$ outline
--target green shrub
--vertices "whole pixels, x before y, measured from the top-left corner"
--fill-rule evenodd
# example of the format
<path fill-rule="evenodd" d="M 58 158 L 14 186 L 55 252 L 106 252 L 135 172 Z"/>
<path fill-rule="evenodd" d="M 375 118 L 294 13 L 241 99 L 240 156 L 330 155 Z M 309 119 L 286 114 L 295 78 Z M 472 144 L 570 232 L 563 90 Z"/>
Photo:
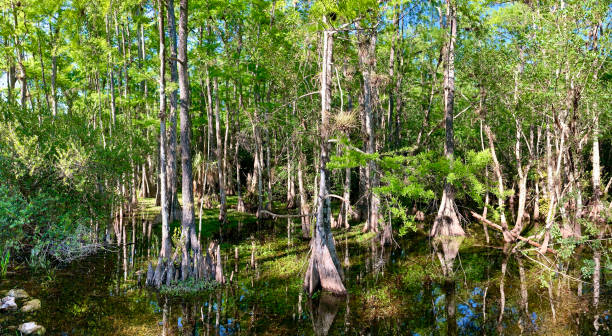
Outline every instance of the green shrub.
<path fill-rule="evenodd" d="M 109 221 L 111 205 L 120 201 L 116 186 L 118 181 L 129 177 L 131 165 L 140 163 L 138 151 L 143 145 L 125 138 L 133 136 L 122 123 L 115 126 L 113 139 L 103 139 L 100 129 L 89 128 L 84 130 L 82 125 L 88 125 L 87 113 L 82 114 L 60 115 L 54 119 L 42 116 L 40 120 L 38 115 L 15 107 L 2 123 L 4 132 L 0 132 L 0 231 L 0 257 L 10 255 L 13 262 L 28 262 L 31 266 L 47 268 L 54 263 L 65 263 L 96 251 L 98 238 L 94 227 L 105 227 Z"/>

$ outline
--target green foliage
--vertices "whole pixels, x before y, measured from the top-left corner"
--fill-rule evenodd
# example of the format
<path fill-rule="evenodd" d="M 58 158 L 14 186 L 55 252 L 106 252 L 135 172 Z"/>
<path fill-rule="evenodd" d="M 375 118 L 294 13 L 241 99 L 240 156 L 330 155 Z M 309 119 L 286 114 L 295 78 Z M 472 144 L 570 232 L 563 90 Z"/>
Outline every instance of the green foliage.
<path fill-rule="evenodd" d="M 384 214 L 389 217 L 388 220 L 397 220 L 401 223 L 400 230 L 400 236 L 416 228 L 415 217 L 410 208 L 416 203 L 426 203 L 435 199 L 436 195 L 440 195 L 445 180 L 456 187 L 458 199 L 468 197 L 479 204 L 483 204 L 481 195 L 486 191 L 485 185 L 480 181 L 484 178 L 482 172 L 491 159 L 490 151 L 486 150 L 480 152 L 468 151 L 464 160 L 456 159 L 451 162 L 431 150 L 413 155 L 411 148 L 404 148 L 391 152 L 380 154 L 367 154 L 354 148 L 345 138 L 338 142 L 344 149 L 342 155 L 335 155 L 331 157 L 328 167 L 332 169 L 349 168 L 367 165 L 368 161 L 373 161 L 380 174 L 380 186 L 373 189 L 381 199 Z"/>
<path fill-rule="evenodd" d="M 588 279 L 592 277 L 594 270 L 595 263 L 593 259 L 583 259 L 582 262 L 583 264 L 581 268 L 580 268 L 582 275 L 585 279 Z"/>
<path fill-rule="evenodd" d="M 113 187 L 108 187 L 108 182 L 117 180 L 130 167 L 129 152 L 121 143 L 109 140 L 104 144 L 100 143 L 100 130 L 91 128 L 83 131 L 80 125 L 87 125 L 85 117 L 80 114 L 38 117 L 29 111 L 14 107 L 10 107 L 3 123 L 4 131 L 0 135 L 0 178 L 4 182 L 0 187 L 0 247 L 18 261 L 28 261 L 32 266 L 45 268 L 56 262 L 67 262 L 94 252 L 97 240 L 96 234 L 93 230 L 96 223 L 100 225 L 107 223 L 112 203 L 119 199 Z M 116 128 L 117 138 L 122 134 L 121 125 Z"/>
<path fill-rule="evenodd" d="M 182 248 L 183 244 L 181 238 L 181 230 L 179 227 L 175 227 L 173 231 L 172 232 L 171 238 L 172 242 L 172 247 L 173 245 L 175 249 L 174 253 L 178 254 L 176 255 L 181 255 Z"/>
<path fill-rule="evenodd" d="M 6 254 L 10 253 L 11 250 L 15 251 L 21 249 L 22 240 L 24 235 L 23 231 L 27 218 L 29 218 L 29 211 L 25 206 L 24 198 L 14 190 L 10 190 L 7 185 L 0 185 L 0 238 L 1 250 Z"/>
<path fill-rule="evenodd" d="M 0 277 L 5 278 L 8 270 L 8 266 L 10 262 L 10 250 L 6 250 L 0 259 Z"/>

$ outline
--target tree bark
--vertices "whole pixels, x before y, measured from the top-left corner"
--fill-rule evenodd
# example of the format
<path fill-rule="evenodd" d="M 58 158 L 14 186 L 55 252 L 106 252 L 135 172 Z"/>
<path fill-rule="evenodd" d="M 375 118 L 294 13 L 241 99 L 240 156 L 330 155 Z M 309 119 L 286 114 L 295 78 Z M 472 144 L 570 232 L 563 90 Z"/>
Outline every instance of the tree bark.
<path fill-rule="evenodd" d="M 177 117 L 178 93 L 175 88 L 170 94 L 170 120 L 169 131 L 166 135 L 168 139 L 167 143 L 168 145 L 168 177 L 169 194 L 170 218 L 172 221 L 180 219 L 180 209 L 178 199 L 178 192 L 177 161 L 176 163 L 177 153 L 177 136 L 176 132 L 177 126 Z M 171 44 L 169 64 L 170 66 L 170 80 L 174 85 L 178 85 L 177 54 L 177 37 L 175 17 L 174 6 L 174 0 L 168 0 L 168 10 L 167 15 L 169 35 Z"/>
<path fill-rule="evenodd" d="M 303 168 L 305 164 L 305 158 L 303 152 L 300 150 L 298 162 L 298 188 L 300 200 L 300 211 L 301 219 L 302 237 L 306 239 L 311 238 L 310 231 L 310 216 L 304 216 L 310 213 L 310 208 L 309 206 L 304 183 Z"/>
<path fill-rule="evenodd" d="M 293 130 L 290 136 L 290 140 L 291 144 L 287 148 L 287 191 L 286 204 L 287 208 L 295 208 L 295 184 L 294 179 L 295 179 L 293 162 L 295 158 L 295 143 L 294 145 L 295 138 Z M 292 117 L 295 117 L 296 111 L 296 101 L 292 105 Z"/>
<path fill-rule="evenodd" d="M 182 219 L 181 223 L 182 229 L 181 235 L 182 249 L 182 258 L 181 271 L 182 279 L 185 280 L 190 276 L 191 260 L 189 249 L 191 248 L 196 256 L 199 252 L 199 243 L 195 233 L 194 210 L 193 182 L 191 149 L 191 124 L 189 112 L 189 86 L 187 57 L 188 17 L 188 0 L 180 0 L 179 30 L 178 49 L 178 75 L 180 98 L 180 131 L 182 179 Z"/>
<path fill-rule="evenodd" d="M 217 80 L 216 76 L 213 81 L 213 85 L 215 93 L 215 118 L 216 138 L 217 144 L 216 149 L 218 178 L 220 202 L 219 217 L 218 216 L 219 221 L 222 225 L 226 223 L 226 197 L 224 171 L 225 153 L 223 149 L 224 145 L 221 136 L 221 125 L 220 116 L 218 80 Z"/>
<path fill-rule="evenodd" d="M 548 205 L 548 209 L 544 234 L 544 241 L 540 250 L 541 253 L 546 250 L 549 240 L 550 236 L 549 232 L 554 222 L 556 203 L 554 164 L 554 160 L 552 156 L 551 134 L 549 125 L 547 122 L 546 129 L 546 150 L 547 172 Z"/>
<path fill-rule="evenodd" d="M 454 104 L 454 93 L 455 89 L 454 80 L 454 48 L 457 31 L 456 4 L 451 0 L 447 0 L 447 22 L 449 26 L 450 33 L 446 48 L 444 80 L 444 104 L 446 137 L 444 149 L 445 155 L 451 165 L 454 158 L 453 110 Z M 439 209 L 433 226 L 430 232 L 430 236 L 436 237 L 443 236 L 466 236 L 459 222 L 454 197 L 454 188 L 450 183 L 445 182 L 443 193 Z"/>
<path fill-rule="evenodd" d="M 363 102 L 365 122 L 365 129 L 367 141 L 366 144 L 366 154 L 373 154 L 376 150 L 376 123 L 377 119 L 373 99 L 373 94 L 372 77 L 375 71 L 375 56 L 376 34 L 371 32 L 370 35 L 361 41 L 359 47 L 359 59 L 363 80 Z M 379 209 L 380 201 L 378 197 L 372 190 L 377 186 L 378 180 L 376 164 L 373 160 L 369 160 L 365 168 L 365 191 L 367 194 L 368 211 L 366 224 L 363 229 L 364 232 L 378 232 Z"/>
<path fill-rule="evenodd" d="M 240 172 L 241 170 L 241 166 L 240 161 L 238 156 L 240 145 L 240 143 L 236 135 L 236 141 L 234 159 L 236 167 L 236 180 L 237 198 L 238 196 L 237 205 L 237 211 L 241 212 L 245 212 L 245 205 L 242 197 L 241 176 Z M 238 110 L 236 114 L 236 134 L 240 134 L 240 112 L 244 110 L 242 89 L 242 85 L 241 81 L 238 81 Z M 241 39 L 239 36 L 239 42 Z"/>
<path fill-rule="evenodd" d="M 162 0 L 158 0 L 158 16 L 159 44 L 160 69 L 159 78 L 159 105 L 160 127 L 160 175 L 162 227 L 162 244 L 160 254 L 160 258 L 169 258 L 171 251 L 171 245 L 169 233 L 169 222 L 166 175 L 166 142 L 165 138 L 166 126 L 166 121 L 165 66 L 165 40 L 163 8 Z"/>
<path fill-rule="evenodd" d="M 112 54 L 110 52 L 108 57 L 109 67 L 108 71 L 109 77 L 109 83 L 110 97 L 111 99 L 110 104 L 111 122 L 111 126 L 115 126 L 116 120 L 116 103 L 115 94 L 114 71 L 114 64 Z M 52 62 L 52 77 L 51 81 L 53 94 L 52 93 L 54 108 L 54 117 L 57 113 L 56 90 L 55 85 L 57 69 L 57 63 L 55 54 L 55 50 L 54 52 Z M 106 25 L 107 43 L 111 46 L 111 41 L 110 24 L 108 15 L 106 15 L 105 20 Z M 111 128 L 110 128 L 112 133 L 112 127 Z"/>
<path fill-rule="evenodd" d="M 349 219 L 350 221 L 352 211 L 350 201 L 351 174 L 351 168 L 345 168 L 345 176 L 343 190 L 343 207 L 341 215 L 343 215 L 343 220 L 342 218 L 344 228 L 348 229 L 350 228 Z"/>
<path fill-rule="evenodd" d="M 17 34 L 18 26 L 17 9 L 16 11 L 15 6 L 11 1 L 11 5 L 13 10 L 14 28 L 14 38 L 16 49 L 18 61 L 19 69 L 19 73 L 17 77 L 20 81 L 21 99 L 20 103 L 21 107 L 25 109 L 26 100 L 27 96 L 27 79 L 25 67 L 23 63 L 25 58 L 23 48 L 21 45 L 19 37 Z M 34 108 L 33 104 L 31 108 Z"/>
<path fill-rule="evenodd" d="M 323 34 L 323 60 L 321 76 L 321 114 L 320 137 L 320 164 L 319 169 L 320 173 L 318 199 L 317 219 L 315 228 L 314 237 L 311 242 L 311 255 L 305 276 L 303 288 L 310 296 L 320 288 L 340 295 L 346 295 L 346 290 L 342 282 L 343 275 L 341 265 L 336 252 L 330 224 L 331 212 L 330 200 L 327 196 L 328 192 L 328 176 L 327 163 L 329 159 L 329 113 L 331 105 L 331 78 L 333 38 L 333 31 L 325 30 Z"/>
<path fill-rule="evenodd" d="M 528 160 L 528 163 L 523 167 L 522 163 L 520 139 L 521 139 L 521 132 L 520 128 L 521 126 L 519 120 L 516 120 L 516 135 L 515 156 L 519 181 L 519 196 L 516 220 L 513 228 L 510 233 L 514 236 L 518 236 L 523 228 L 523 223 L 527 198 L 527 180 L 532 160 Z M 530 138 L 533 139 L 533 131 L 531 131 Z"/>
<path fill-rule="evenodd" d="M 592 181 L 593 195 L 591 200 L 589 217 L 599 230 L 598 237 L 599 239 L 603 238 L 605 230 L 605 222 L 601 215 L 603 208 L 601 201 L 602 192 L 601 189 L 601 171 L 599 147 L 599 112 L 596 103 L 593 103 L 593 135 L 592 158 Z M 602 253 L 600 248 L 595 247 L 593 252 L 594 270 L 592 279 L 593 283 L 593 301 L 592 303 L 596 313 L 593 322 L 594 327 L 597 333 L 600 327 L 598 307 L 600 298 L 601 264 L 601 257 Z"/>

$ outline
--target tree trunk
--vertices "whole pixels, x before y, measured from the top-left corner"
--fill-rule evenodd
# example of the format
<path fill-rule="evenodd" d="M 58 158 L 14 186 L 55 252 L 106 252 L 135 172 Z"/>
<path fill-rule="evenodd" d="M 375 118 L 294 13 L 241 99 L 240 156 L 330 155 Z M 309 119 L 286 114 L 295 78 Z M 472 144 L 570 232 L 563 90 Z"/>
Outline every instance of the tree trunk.
<path fill-rule="evenodd" d="M 110 102 L 111 124 L 111 133 L 114 125 L 116 121 L 116 102 L 115 95 L 114 72 L 114 64 L 113 60 L 112 53 L 109 53 L 108 59 L 109 65 L 108 73 L 109 77 L 109 88 L 111 101 Z M 55 85 L 57 73 L 57 65 L 56 56 L 54 51 L 52 62 L 52 77 L 51 81 L 52 85 L 52 89 L 53 115 L 55 116 L 57 113 L 57 105 L 56 90 Z M 111 38 L 109 18 L 107 14 L 105 18 L 106 27 L 107 43 L 111 46 Z"/>
<path fill-rule="evenodd" d="M 548 209 L 544 234 L 544 240 L 540 249 L 541 254 L 545 252 L 550 238 L 550 229 L 554 222 L 555 210 L 556 206 L 555 187 L 554 160 L 552 156 L 551 134 L 549 125 L 547 122 L 546 129 L 546 153 L 547 169 L 548 203 Z"/>
<path fill-rule="evenodd" d="M 240 173 L 241 167 L 240 161 L 238 156 L 240 145 L 239 141 L 236 135 L 236 140 L 234 159 L 236 167 L 236 187 L 238 200 L 237 201 L 237 211 L 241 212 L 245 212 L 245 205 L 242 197 L 241 182 L 241 177 Z M 240 134 L 240 112 L 244 110 L 243 102 L 242 87 L 242 83 L 238 80 L 238 110 L 236 114 L 236 134 Z"/>
<path fill-rule="evenodd" d="M 602 239 L 605 231 L 605 221 L 600 214 L 603 209 L 601 201 L 602 192 L 601 189 L 601 171 L 599 147 L 599 113 L 595 102 L 593 105 L 593 130 L 592 163 L 592 181 L 593 195 L 591 200 L 589 217 L 599 230 L 598 239 Z M 593 324 L 597 333 L 600 327 L 598 307 L 600 296 L 601 262 L 601 247 L 595 247 L 593 252 L 594 270 L 592 279 L 593 283 L 593 306 L 595 310 L 595 315 Z"/>
<path fill-rule="evenodd" d="M 213 86 L 215 93 L 215 119 L 216 137 L 217 145 L 216 149 L 218 178 L 220 202 L 219 221 L 222 225 L 226 223 L 226 197 L 224 172 L 225 152 L 223 148 L 224 144 L 221 137 L 221 125 L 220 116 L 218 80 L 217 80 L 216 76 L 213 81 Z"/>
<path fill-rule="evenodd" d="M 212 135 L 213 137 L 213 106 L 212 93 L 210 81 L 210 72 L 207 68 L 206 80 L 207 100 L 208 101 L 207 108 L 207 153 L 206 157 L 207 163 L 212 161 L 212 154 L 214 150 L 213 140 Z M 205 174 L 209 174 L 208 173 L 206 168 Z"/>
<path fill-rule="evenodd" d="M 170 94 L 170 120 L 169 131 L 167 134 L 168 142 L 168 177 L 169 194 L 170 218 L 172 221 L 180 219 L 180 208 L 178 200 L 178 192 L 177 161 L 176 163 L 177 153 L 177 136 L 176 132 L 177 126 L 177 117 L 178 93 L 175 88 Z M 174 7 L 174 0 L 168 0 L 168 10 L 167 15 L 169 35 L 171 44 L 169 66 L 170 64 L 170 77 L 171 81 L 174 85 L 178 85 L 177 54 L 177 37 Z"/>
<path fill-rule="evenodd" d="M 314 236 L 311 242 L 311 255 L 305 276 L 303 288 L 310 296 L 320 288 L 341 295 L 346 295 L 346 290 L 342 282 L 343 275 L 341 266 L 336 251 L 330 225 L 331 209 L 328 193 L 328 176 L 327 163 L 329 159 L 329 116 L 331 93 L 331 72 L 332 64 L 333 32 L 327 30 L 323 31 L 323 60 L 321 76 L 321 114 L 320 137 L 320 172 L 317 217 Z"/>
<path fill-rule="evenodd" d="M 189 251 L 190 247 L 194 252 L 194 256 L 199 253 L 199 243 L 196 236 L 195 230 L 194 213 L 193 180 L 191 150 L 191 124 L 189 112 L 189 88 L 187 56 L 188 14 L 188 0 L 180 0 L 179 30 L 178 49 L 178 75 L 180 98 L 180 130 L 182 169 L 182 231 L 181 235 L 182 249 L 182 258 L 181 271 L 182 279 L 186 280 L 190 274 L 191 257 Z"/>
<path fill-rule="evenodd" d="M 19 73 L 17 77 L 20 81 L 21 85 L 21 107 L 25 109 L 26 100 L 27 96 L 27 78 L 24 64 L 24 52 L 17 34 L 18 29 L 18 25 L 17 10 L 16 11 L 15 6 L 12 2 L 11 5 L 13 10 L 14 26 L 14 36 L 15 44 L 17 48 L 17 53 L 19 69 Z M 31 107 L 34 108 L 34 106 Z"/>
<path fill-rule="evenodd" d="M 344 228 L 348 229 L 350 228 L 349 219 L 350 221 L 352 211 L 350 201 L 351 174 L 351 168 L 345 168 L 345 176 L 343 190 L 343 211 L 341 215 L 344 215 L 343 222 Z"/>
<path fill-rule="evenodd" d="M 294 145 L 295 137 L 292 131 L 290 138 L 291 143 L 287 148 L 287 193 L 286 202 L 287 208 L 295 208 L 295 184 L 294 179 L 295 179 L 293 162 L 295 159 L 295 143 Z M 292 109 L 292 117 L 295 117 L 296 109 L 296 102 L 294 102 Z"/>
<path fill-rule="evenodd" d="M 519 195 L 517 213 L 515 224 L 511 232 L 512 236 L 518 236 L 523 228 L 523 223 L 527 198 L 527 180 L 532 160 L 529 160 L 527 164 L 523 167 L 521 162 L 522 160 L 520 146 L 521 133 L 520 126 L 521 128 L 520 122 L 516 119 L 516 134 L 515 157 L 517 164 L 517 169 L 519 180 Z M 532 130 L 529 137 L 533 140 L 533 132 Z"/>
<path fill-rule="evenodd" d="M 602 224 L 603 219 L 600 213 L 603 209 L 603 206 L 601 202 L 602 193 L 601 186 L 601 169 L 599 147 L 599 111 L 597 111 L 597 106 L 594 102 L 593 107 L 593 134 L 592 157 L 592 183 L 593 193 L 590 206 L 590 211 L 589 215 L 591 220 L 597 224 Z M 600 235 L 604 235 L 601 227 L 600 231 Z"/>
<path fill-rule="evenodd" d="M 305 159 L 304 155 L 301 150 L 299 154 L 298 165 L 298 188 L 300 200 L 300 213 L 301 217 L 302 237 L 306 239 L 311 238 L 310 231 L 310 223 L 311 217 L 307 215 L 310 213 L 310 207 L 309 207 L 305 188 L 304 183 L 303 168 L 305 164 Z"/>
<path fill-rule="evenodd" d="M 270 101 L 271 86 L 269 86 L 267 93 L 267 102 L 265 110 L 264 119 L 265 128 L 266 146 L 266 164 L 267 186 L 267 193 L 265 209 L 272 212 L 273 195 L 272 190 L 272 183 L 271 160 L 271 140 L 269 128 L 269 113 L 268 108 Z M 260 158 L 264 157 L 262 155 Z"/>
<path fill-rule="evenodd" d="M 455 89 L 454 80 L 454 47 L 457 31 L 456 5 L 451 0 L 447 0 L 447 21 L 450 31 L 450 35 L 447 43 L 445 59 L 444 86 L 444 104 L 446 137 L 444 149 L 446 157 L 451 165 L 454 158 L 453 110 L 454 104 L 454 93 Z M 445 182 L 444 188 L 439 210 L 429 235 L 435 237 L 446 236 L 466 236 L 459 222 L 454 197 L 454 188 L 450 183 Z"/>
<path fill-rule="evenodd" d="M 223 182 L 227 194 L 233 195 L 233 185 L 232 180 L 227 172 L 229 163 L 228 162 L 228 151 L 231 150 L 231 145 L 227 145 L 230 143 L 230 131 L 232 123 L 231 120 L 232 116 L 230 113 L 229 92 L 226 97 L 227 101 L 226 105 L 225 122 L 225 129 L 223 151 L 223 164 L 222 168 L 224 180 Z M 226 81 L 226 87 L 230 86 Z"/>
<path fill-rule="evenodd" d="M 376 150 L 376 115 L 373 101 L 372 82 L 372 77 L 375 71 L 375 54 L 376 34 L 371 32 L 371 35 L 360 42 L 359 49 L 359 59 L 363 80 L 363 104 L 365 121 L 366 143 L 366 154 L 373 154 Z M 368 211 L 366 224 L 363 229 L 364 232 L 378 232 L 379 207 L 380 200 L 373 190 L 377 185 L 377 178 L 376 165 L 374 161 L 370 159 L 365 168 L 365 191 L 367 194 Z"/>
<path fill-rule="evenodd" d="M 163 8 L 162 0 L 158 0 L 158 6 L 159 10 L 158 17 L 158 26 L 160 38 L 159 45 L 160 64 L 159 85 L 159 97 L 160 135 L 160 175 L 162 227 L 162 238 L 160 254 L 160 258 L 170 258 L 171 246 L 169 230 L 169 222 L 166 175 L 166 142 L 165 138 L 166 126 L 166 115 L 165 72 L 165 48 Z"/>

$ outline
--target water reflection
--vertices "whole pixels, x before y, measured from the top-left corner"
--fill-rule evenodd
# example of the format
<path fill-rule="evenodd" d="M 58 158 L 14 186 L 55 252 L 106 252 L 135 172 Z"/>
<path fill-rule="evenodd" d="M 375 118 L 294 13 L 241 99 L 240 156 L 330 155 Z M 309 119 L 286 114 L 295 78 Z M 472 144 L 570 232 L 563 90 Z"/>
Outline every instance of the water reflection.
<path fill-rule="evenodd" d="M 460 245 L 463 241 L 464 237 L 460 237 L 443 236 L 434 238 L 432 243 L 435 252 L 441 265 L 444 277 L 445 277 L 443 286 L 445 298 L 446 324 L 447 330 L 447 335 L 452 336 L 457 335 L 456 306 L 456 286 L 454 277 L 455 273 L 454 266 L 454 262 L 458 254 Z"/>
<path fill-rule="evenodd" d="M 315 334 L 319 336 L 326 336 L 328 334 L 340 307 L 344 300 L 344 298 L 336 296 L 330 293 L 324 292 L 317 298 L 308 300 L 309 311 L 311 315 L 312 326 Z"/>
<path fill-rule="evenodd" d="M 138 218 L 125 218 L 114 223 L 114 240 L 120 245 L 107 247 L 110 251 L 59 270 L 51 283 L 43 287 L 39 275 L 23 274 L 1 285 L 0 289 L 10 289 L 17 282 L 51 309 L 40 311 L 37 320 L 47 328 L 49 334 L 85 334 L 226 335 L 243 334 L 332 335 L 338 334 L 429 335 L 538 334 L 546 331 L 543 323 L 552 318 L 552 289 L 529 284 L 531 261 L 510 248 L 500 249 L 466 247 L 466 243 L 460 238 L 433 240 L 431 254 L 424 236 L 415 236 L 397 240 L 401 247 L 381 247 L 378 240 L 352 239 L 357 233 L 339 234 L 336 239 L 350 295 L 340 299 L 325 293 L 311 300 L 301 292 L 300 265 L 306 258 L 308 242 L 302 241 L 289 222 L 279 221 L 277 235 L 270 234 L 273 230 L 253 231 L 256 225 L 244 225 L 239 236 L 235 230 L 225 238 L 232 241 L 223 251 L 225 274 L 234 273 L 231 282 L 220 288 L 184 299 L 165 297 L 140 287 L 138 281 L 146 261 L 157 256 L 159 228 L 151 221 Z M 592 318 L 581 320 L 588 328 L 592 328 Z M 607 314 L 599 318 L 606 328 Z M 4 328 L 11 323 L 0 320 L 0 327 Z"/>

